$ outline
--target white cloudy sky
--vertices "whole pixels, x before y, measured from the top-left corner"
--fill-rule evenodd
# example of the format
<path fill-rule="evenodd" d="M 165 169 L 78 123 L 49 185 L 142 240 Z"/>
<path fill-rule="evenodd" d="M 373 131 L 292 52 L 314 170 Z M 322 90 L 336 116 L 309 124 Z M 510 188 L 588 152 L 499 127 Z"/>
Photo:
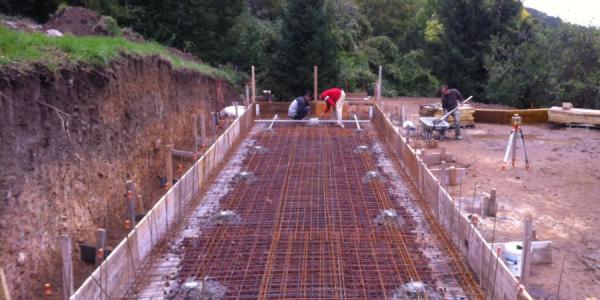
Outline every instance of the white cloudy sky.
<path fill-rule="evenodd" d="M 586 26 L 592 25 L 593 26 L 600 27 L 600 0 L 523 0 L 524 5 L 528 7 L 534 8 L 552 16 L 557 16 L 565 21 Z"/>

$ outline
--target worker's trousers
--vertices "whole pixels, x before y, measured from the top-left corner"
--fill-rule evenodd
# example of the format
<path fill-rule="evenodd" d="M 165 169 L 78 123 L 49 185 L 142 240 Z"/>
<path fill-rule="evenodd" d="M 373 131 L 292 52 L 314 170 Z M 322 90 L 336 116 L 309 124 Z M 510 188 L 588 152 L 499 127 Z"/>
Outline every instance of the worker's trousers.
<path fill-rule="evenodd" d="M 343 114 L 343 107 L 345 103 L 346 94 L 343 90 L 341 93 L 341 96 L 336 103 L 336 116 L 338 125 L 339 125 L 342 127 L 344 127 L 343 122 L 342 124 Z"/>
<path fill-rule="evenodd" d="M 451 115 L 453 118 L 455 130 L 455 135 L 456 137 L 461 136 L 460 127 L 460 114 L 459 109 L 456 109 Z M 448 111 L 444 109 L 444 113 L 445 115 Z"/>

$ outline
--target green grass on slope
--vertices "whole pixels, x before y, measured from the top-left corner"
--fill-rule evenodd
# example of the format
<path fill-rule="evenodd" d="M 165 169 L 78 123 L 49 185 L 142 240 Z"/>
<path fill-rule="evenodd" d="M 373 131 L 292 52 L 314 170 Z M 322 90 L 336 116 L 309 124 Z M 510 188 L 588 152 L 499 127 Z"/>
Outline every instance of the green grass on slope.
<path fill-rule="evenodd" d="M 76 37 L 68 34 L 62 37 L 49 37 L 42 33 L 26 33 L 11 30 L 0 24 L 0 65 L 28 64 L 35 62 L 42 62 L 47 64 L 51 69 L 68 63 L 83 62 L 98 66 L 106 65 L 111 61 L 119 57 L 120 53 L 126 53 L 140 55 L 159 55 L 168 60 L 177 68 L 190 68 L 210 76 L 223 78 L 232 81 L 233 75 L 207 65 L 182 59 L 170 53 L 164 46 L 153 42 L 139 43 L 118 37 L 102 37 L 98 36 Z"/>

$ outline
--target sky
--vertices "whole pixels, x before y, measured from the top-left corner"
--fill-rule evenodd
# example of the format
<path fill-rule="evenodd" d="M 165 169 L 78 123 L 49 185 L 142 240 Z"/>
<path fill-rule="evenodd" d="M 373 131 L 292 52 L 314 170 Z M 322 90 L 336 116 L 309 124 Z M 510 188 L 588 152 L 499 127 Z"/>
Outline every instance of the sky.
<path fill-rule="evenodd" d="M 523 0 L 524 5 L 541 11 L 551 16 L 559 17 L 564 21 L 581 25 L 600 27 L 600 0 Z"/>

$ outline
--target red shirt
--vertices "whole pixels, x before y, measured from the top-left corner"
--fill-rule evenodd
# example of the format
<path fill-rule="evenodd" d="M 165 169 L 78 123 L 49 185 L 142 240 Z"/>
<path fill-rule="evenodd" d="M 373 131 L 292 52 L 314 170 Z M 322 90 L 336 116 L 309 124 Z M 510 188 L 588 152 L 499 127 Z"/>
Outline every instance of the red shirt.
<path fill-rule="evenodd" d="M 330 97 L 325 101 L 330 105 L 335 107 L 336 102 L 341 98 L 342 93 L 342 89 L 338 88 L 332 88 L 322 92 L 320 95 L 320 99 L 324 101 L 326 97 Z"/>

